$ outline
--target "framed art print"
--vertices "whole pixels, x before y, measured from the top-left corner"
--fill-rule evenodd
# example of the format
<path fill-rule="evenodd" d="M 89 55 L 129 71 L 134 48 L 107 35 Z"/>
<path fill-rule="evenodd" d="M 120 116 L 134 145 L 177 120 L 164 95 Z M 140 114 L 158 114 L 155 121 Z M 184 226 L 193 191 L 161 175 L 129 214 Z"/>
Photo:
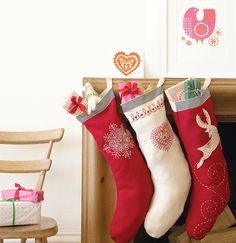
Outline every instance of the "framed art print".
<path fill-rule="evenodd" d="M 192 77 L 197 76 L 226 77 L 236 77 L 236 14 L 236 0 L 230 0 L 225 1 L 217 0 L 212 1 L 200 0 L 183 0 L 179 1 L 175 0 L 165 0 L 166 18 L 163 28 L 164 33 L 163 44 L 163 76 L 187 76 Z"/>

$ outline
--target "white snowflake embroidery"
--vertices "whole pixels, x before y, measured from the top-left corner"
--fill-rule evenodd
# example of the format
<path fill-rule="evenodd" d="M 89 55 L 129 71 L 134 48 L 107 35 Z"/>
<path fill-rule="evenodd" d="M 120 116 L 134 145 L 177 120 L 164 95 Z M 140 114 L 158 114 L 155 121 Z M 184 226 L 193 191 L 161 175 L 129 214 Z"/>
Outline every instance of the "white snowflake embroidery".
<path fill-rule="evenodd" d="M 103 136 L 105 143 L 103 146 L 103 151 L 104 149 L 107 153 L 111 153 L 115 158 L 119 158 L 122 156 L 125 158 L 131 158 L 131 154 L 132 154 L 130 149 L 134 148 L 135 145 L 132 137 L 129 131 L 121 124 L 119 128 L 117 124 L 111 123 L 109 126 L 109 132 L 107 133 Z"/>

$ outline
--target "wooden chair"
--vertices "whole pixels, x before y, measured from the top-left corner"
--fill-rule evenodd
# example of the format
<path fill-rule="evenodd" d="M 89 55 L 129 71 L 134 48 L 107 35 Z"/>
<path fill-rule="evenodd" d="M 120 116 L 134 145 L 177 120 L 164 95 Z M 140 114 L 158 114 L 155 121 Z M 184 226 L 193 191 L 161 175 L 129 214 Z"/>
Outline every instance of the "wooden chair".
<path fill-rule="evenodd" d="M 0 144 L 20 145 L 35 144 L 43 144 L 48 143 L 49 145 L 47 153 L 46 158 L 41 160 L 21 161 L 5 161 L 0 160 L 0 173 L 39 173 L 39 178 L 36 185 L 37 191 L 42 189 L 46 173 L 50 169 L 52 161 L 50 157 L 54 141 L 55 142 L 59 142 L 62 138 L 64 133 L 64 129 L 55 129 L 53 130 L 42 131 L 26 132 L 0 132 Z M 36 243 L 48 243 L 47 238 L 56 234 L 58 230 L 57 224 L 55 220 L 51 218 L 46 217 L 42 217 L 40 223 L 36 225 L 22 226 L 0 227 L 0 243 L 3 243 L 4 239 L 21 239 L 21 243 L 25 243 L 28 238 L 34 238 Z"/>

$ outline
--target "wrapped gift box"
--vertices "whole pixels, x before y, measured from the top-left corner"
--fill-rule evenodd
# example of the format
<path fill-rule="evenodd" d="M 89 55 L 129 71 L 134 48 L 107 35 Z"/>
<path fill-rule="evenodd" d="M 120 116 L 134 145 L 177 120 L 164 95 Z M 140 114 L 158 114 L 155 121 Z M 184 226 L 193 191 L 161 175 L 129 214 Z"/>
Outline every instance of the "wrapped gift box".
<path fill-rule="evenodd" d="M 118 91 L 121 98 L 121 103 L 123 103 L 133 99 L 143 94 L 139 86 L 138 82 L 133 81 L 131 82 L 123 83 L 119 83 L 118 86 Z"/>
<path fill-rule="evenodd" d="M 87 105 L 88 105 L 86 100 L 80 96 L 75 92 L 72 92 L 69 97 L 66 101 L 63 107 L 66 111 L 75 116 L 77 116 L 81 114 L 82 113 L 87 114 Z"/>
<path fill-rule="evenodd" d="M 8 190 L 2 190 L 1 192 L 1 196 L 2 200 L 7 200 L 11 199 L 16 200 L 30 202 L 39 202 L 44 200 L 44 193 L 42 190 L 38 190 L 26 189 L 20 186 L 21 185 L 16 183 L 15 185 L 17 188 L 18 189 Z"/>
<path fill-rule="evenodd" d="M 27 202 L 15 201 L 11 200 L 9 201 L 0 201 L 0 226 L 24 225 L 37 224 L 40 222 L 41 214 L 41 202 Z"/>

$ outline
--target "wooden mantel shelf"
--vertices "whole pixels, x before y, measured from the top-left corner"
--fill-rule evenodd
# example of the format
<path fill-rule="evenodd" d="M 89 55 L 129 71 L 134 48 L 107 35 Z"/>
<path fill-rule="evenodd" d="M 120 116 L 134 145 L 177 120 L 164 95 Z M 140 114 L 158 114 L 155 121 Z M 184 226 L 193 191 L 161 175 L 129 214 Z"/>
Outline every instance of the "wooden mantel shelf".
<path fill-rule="evenodd" d="M 213 98 L 214 104 L 215 113 L 217 118 L 219 122 L 236 122 L 236 79 L 224 79 L 212 79 L 210 87 L 210 91 Z M 113 88 L 118 98 L 117 91 L 117 86 L 118 82 L 135 80 L 143 84 L 144 87 L 151 83 L 157 83 L 158 79 L 149 78 L 141 79 L 124 79 L 116 78 L 112 80 L 113 82 Z M 82 83 L 90 82 L 98 92 L 103 91 L 106 87 L 106 78 L 84 78 Z M 187 78 L 167 78 L 164 83 L 163 88 L 164 89 L 168 88 L 182 81 Z M 168 102 L 166 102 L 167 112 L 169 118 L 171 119 L 171 110 L 169 106 Z M 203 82 L 203 79 L 200 81 Z"/>

